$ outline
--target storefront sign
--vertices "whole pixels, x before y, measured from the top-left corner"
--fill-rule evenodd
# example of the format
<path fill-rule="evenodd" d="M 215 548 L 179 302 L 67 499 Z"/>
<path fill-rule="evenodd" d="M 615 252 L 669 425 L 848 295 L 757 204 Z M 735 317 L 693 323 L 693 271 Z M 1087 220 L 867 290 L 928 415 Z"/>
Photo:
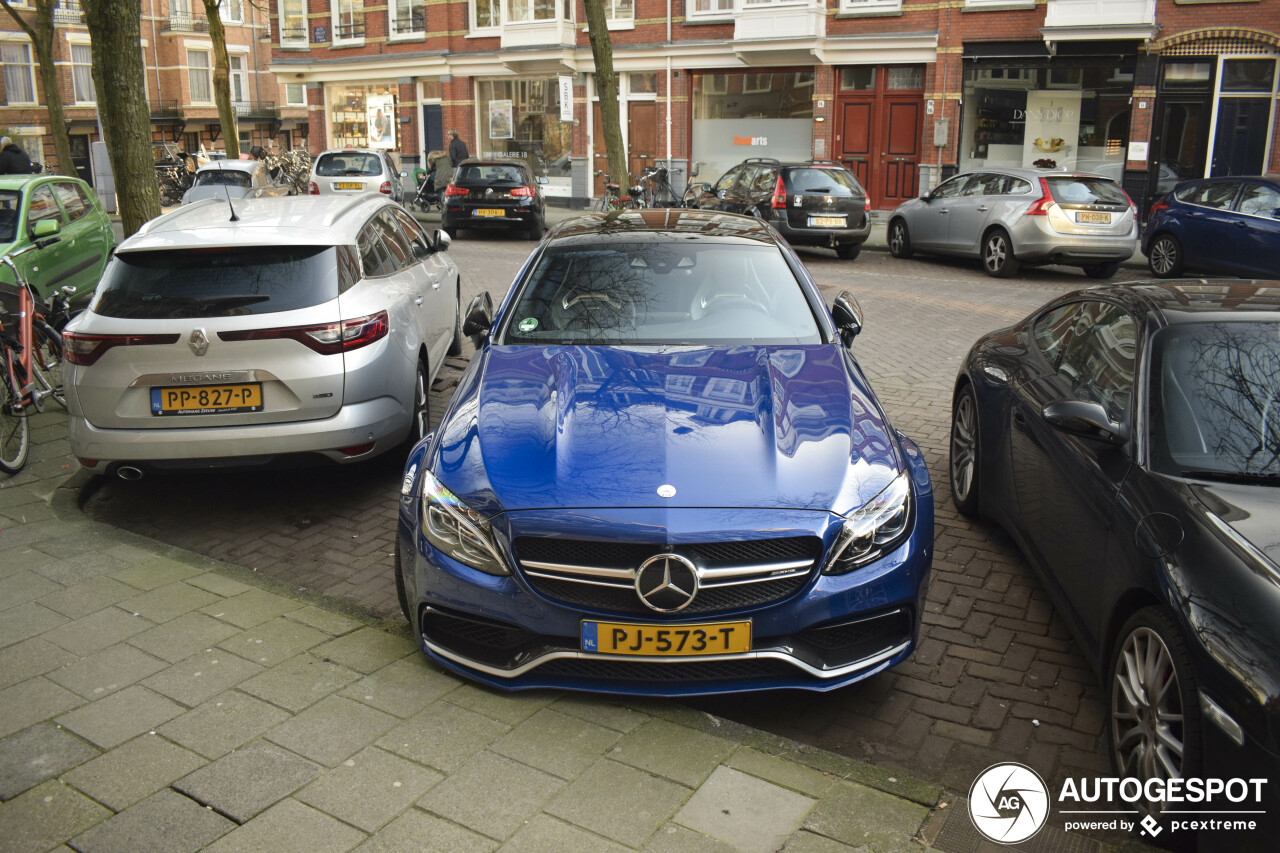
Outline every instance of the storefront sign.
<path fill-rule="evenodd" d="M 573 77 L 568 75 L 559 75 L 558 82 L 560 109 L 559 117 L 561 122 L 572 122 L 574 117 L 573 100 Z"/>
<path fill-rule="evenodd" d="M 1080 91 L 1034 90 L 1027 93 L 1027 105 L 1023 113 L 1025 117 L 1022 166 L 1026 167 L 1053 162 L 1052 168 L 1075 168 L 1080 134 L 1080 113 L 1081 95 Z"/>
<path fill-rule="evenodd" d="M 733 139 L 733 146 L 740 146 L 765 147 L 769 144 L 767 137 L 762 136 L 748 137 L 739 136 L 735 135 Z"/>
<path fill-rule="evenodd" d="M 1148 158 L 1148 142 L 1129 142 L 1128 151 L 1128 160 L 1132 161 L 1145 162 Z"/>

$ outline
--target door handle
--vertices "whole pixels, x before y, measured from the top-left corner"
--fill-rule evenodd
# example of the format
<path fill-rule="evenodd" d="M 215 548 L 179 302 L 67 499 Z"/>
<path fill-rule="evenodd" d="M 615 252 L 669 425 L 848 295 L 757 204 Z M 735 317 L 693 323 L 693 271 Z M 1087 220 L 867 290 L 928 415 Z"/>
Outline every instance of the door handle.
<path fill-rule="evenodd" d="M 979 212 L 985 212 L 991 209 L 987 206 L 980 206 L 975 209 Z"/>
<path fill-rule="evenodd" d="M 434 290 L 438 290 L 440 286 L 440 282 L 437 280 L 432 282 L 432 289 Z"/>
<path fill-rule="evenodd" d="M 1020 410 L 1015 410 L 1013 417 L 1014 423 L 1019 426 L 1025 426 L 1026 422 L 1025 418 L 1023 414 Z"/>
<path fill-rule="evenodd" d="M 1238 220 L 1233 223 L 1240 229 L 1244 229 L 1248 228 L 1248 223 L 1241 220 Z"/>
<path fill-rule="evenodd" d="M 416 305 L 420 306 L 424 303 L 424 298 L 420 296 L 414 300 L 415 304 Z"/>
<path fill-rule="evenodd" d="M 949 211 L 950 212 L 948 208 L 943 208 L 939 210 L 940 215 L 941 214 L 949 214 Z"/>

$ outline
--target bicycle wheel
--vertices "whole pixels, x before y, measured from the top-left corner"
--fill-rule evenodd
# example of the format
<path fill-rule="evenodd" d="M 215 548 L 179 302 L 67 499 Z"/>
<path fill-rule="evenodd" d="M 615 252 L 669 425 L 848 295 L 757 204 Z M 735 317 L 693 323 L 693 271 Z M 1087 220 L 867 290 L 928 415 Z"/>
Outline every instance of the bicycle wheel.
<path fill-rule="evenodd" d="M 30 447 L 30 427 L 26 409 L 10 377 L 9 364 L 18 356 L 6 347 L 4 352 L 3 379 L 0 383 L 0 472 L 16 474 L 25 466 Z"/>
<path fill-rule="evenodd" d="M 37 367 L 34 378 L 41 390 L 47 392 L 47 396 L 52 399 L 63 408 L 67 408 L 62 368 L 63 364 L 63 350 L 61 336 L 47 324 L 38 321 L 32 324 L 36 342 L 36 349 L 33 354 L 33 367 Z"/>

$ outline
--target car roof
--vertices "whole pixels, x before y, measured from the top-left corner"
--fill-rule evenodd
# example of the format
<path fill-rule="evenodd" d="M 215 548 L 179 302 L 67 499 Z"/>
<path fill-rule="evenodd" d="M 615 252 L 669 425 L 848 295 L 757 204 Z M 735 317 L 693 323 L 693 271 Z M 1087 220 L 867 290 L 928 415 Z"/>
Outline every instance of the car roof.
<path fill-rule="evenodd" d="M 79 179 L 60 175 L 44 174 L 28 174 L 20 175 L 8 175 L 0 176 L 0 189 L 15 190 L 22 189 L 28 184 L 46 179 L 74 180 L 79 182 Z"/>
<path fill-rule="evenodd" d="M 720 240 L 741 240 L 778 245 L 776 233 L 765 223 L 752 217 L 719 212 L 676 208 L 657 209 L 588 213 L 565 221 L 554 228 L 549 237 L 551 241 L 562 244 L 575 242 L 594 243 L 601 237 L 618 238 L 641 241 L 667 239 L 676 235 L 681 239 L 710 238 Z"/>
<path fill-rule="evenodd" d="M 323 156 L 331 154 L 349 154 L 353 153 L 370 154 L 378 154 L 389 153 L 381 149 L 359 148 L 346 147 L 346 148 L 329 149 L 322 152 L 317 156 Z"/>
<path fill-rule="evenodd" d="M 1160 325 L 1188 322 L 1206 322 L 1215 320 L 1256 318 L 1273 322 L 1280 320 L 1280 281 L 1221 278 L 1151 280 L 1103 285 L 1074 293 L 1069 296 L 1089 294 L 1105 296 L 1120 302 L 1137 314 L 1150 316 Z"/>
<path fill-rule="evenodd" d="M 301 196 L 238 200 L 231 205 L 225 199 L 211 198 L 185 205 L 144 224 L 140 230 L 119 245 L 118 252 L 209 246 L 355 245 L 360 230 L 370 216 L 383 207 L 395 206 L 386 196 L 367 194 L 353 197 L 327 196 Z M 231 206 L 238 219 L 230 221 Z"/>
<path fill-rule="evenodd" d="M 265 168 L 265 164 L 257 160 L 228 160 L 221 160 L 203 165 L 198 168 L 197 172 L 226 171 L 240 171 L 251 172 L 261 168 Z"/>

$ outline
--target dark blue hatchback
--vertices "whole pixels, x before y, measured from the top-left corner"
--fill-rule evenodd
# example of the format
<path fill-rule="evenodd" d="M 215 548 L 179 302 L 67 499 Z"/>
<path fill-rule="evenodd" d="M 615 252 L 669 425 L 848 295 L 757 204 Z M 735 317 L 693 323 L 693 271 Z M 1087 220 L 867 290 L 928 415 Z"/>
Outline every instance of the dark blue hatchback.
<path fill-rule="evenodd" d="M 930 480 L 918 447 L 891 427 L 848 346 L 862 326 L 856 300 L 844 293 L 829 311 L 803 266 L 771 227 L 747 217 L 694 211 L 667 210 L 587 216 L 563 223 L 537 248 L 495 315 L 485 294 L 470 309 L 465 329 L 479 348 L 436 432 L 413 448 L 402 483 L 395 576 L 403 607 L 424 652 L 441 665 L 479 681 L 507 689 L 550 687 L 654 695 L 690 695 L 776 688 L 833 689 L 905 661 L 914 648 L 932 553 L 933 511 Z"/>
<path fill-rule="evenodd" d="M 1151 271 L 1160 278 L 1177 277 L 1187 270 L 1255 277 L 1280 278 L 1280 177 L 1237 177 L 1210 178 L 1182 183 L 1152 206 L 1142 243 Z"/>

